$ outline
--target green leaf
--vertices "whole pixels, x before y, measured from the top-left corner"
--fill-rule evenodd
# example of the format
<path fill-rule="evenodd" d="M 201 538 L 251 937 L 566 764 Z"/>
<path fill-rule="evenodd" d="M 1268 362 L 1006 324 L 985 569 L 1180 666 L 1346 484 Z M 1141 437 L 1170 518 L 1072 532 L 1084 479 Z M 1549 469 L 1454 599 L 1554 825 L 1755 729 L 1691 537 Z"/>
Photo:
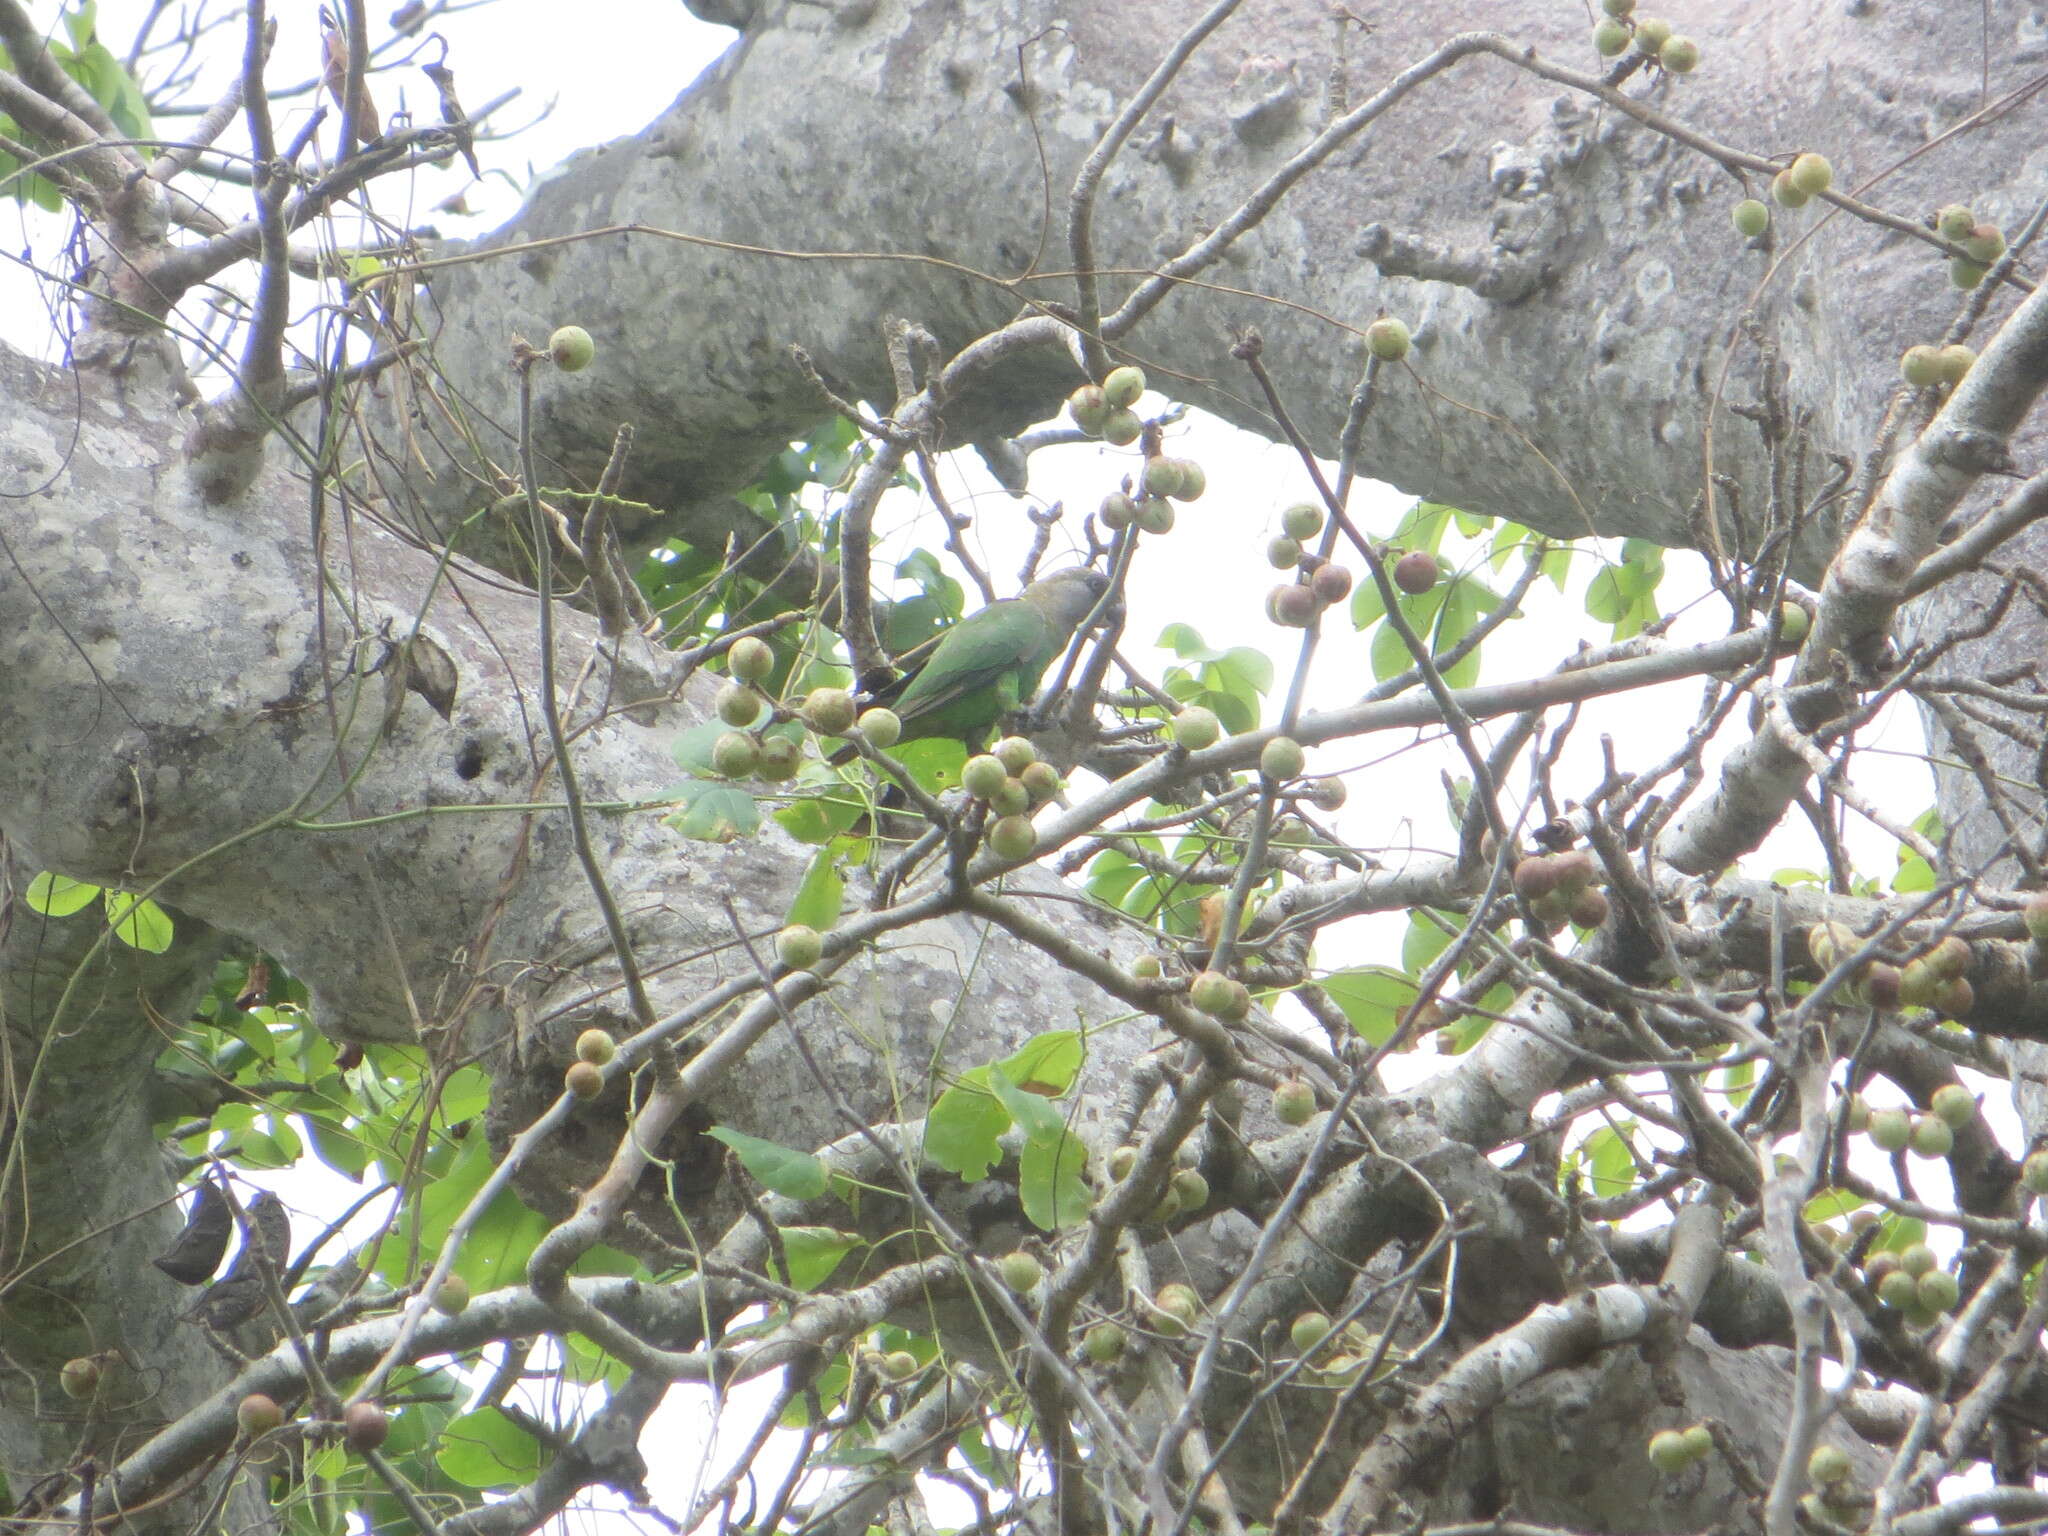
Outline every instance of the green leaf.
<path fill-rule="evenodd" d="M 959 582 L 946 573 L 937 556 L 919 547 L 896 566 L 896 574 L 899 578 L 913 581 L 945 620 L 954 621 L 961 617 L 964 609 L 964 592 Z"/>
<path fill-rule="evenodd" d="M 813 857 L 785 918 L 786 924 L 808 926 L 822 933 L 832 928 L 841 910 L 845 884 L 836 857 L 829 848 L 821 848 Z"/>
<path fill-rule="evenodd" d="M 813 1381 L 813 1391 L 823 1407 L 829 1412 L 841 1401 L 851 1380 L 851 1366 L 846 1354 L 836 1355 Z M 781 1427 L 800 1431 L 811 1423 L 808 1398 L 811 1394 L 799 1393 L 793 1396 L 785 1408 L 779 1421 Z"/>
<path fill-rule="evenodd" d="M 407 1258 L 416 1237 L 421 1254 L 439 1254 L 454 1223 L 492 1173 L 494 1161 L 485 1135 L 474 1133 L 462 1139 L 452 1160 L 426 1182 L 416 1198 L 406 1201 L 391 1233 L 384 1238 L 376 1254 L 376 1273 L 394 1285 L 408 1284 Z M 510 1189 L 501 1189 L 476 1223 L 457 1258 L 456 1270 L 479 1293 L 521 1280 L 528 1256 L 549 1227 L 545 1219 L 527 1209 Z"/>
<path fill-rule="evenodd" d="M 1412 978 L 1390 968 L 1373 966 L 1334 972 L 1317 979 L 1317 983 L 1335 1002 L 1353 1028 L 1375 1048 L 1390 1040 L 1402 1014 L 1413 1004 L 1419 992 Z"/>
<path fill-rule="evenodd" d="M 1258 695 L 1264 695 L 1271 690 L 1274 680 L 1274 664 L 1264 653 L 1249 647 L 1233 647 L 1204 670 L 1215 674 L 1211 680 L 1214 685 L 1236 694 L 1240 687 Z"/>
<path fill-rule="evenodd" d="M 1411 909 L 1402 947 L 1401 968 L 1411 975 L 1418 976 L 1448 948 L 1455 934 L 1462 930 L 1466 919 L 1456 912 L 1433 912 L 1427 908 Z"/>
<path fill-rule="evenodd" d="M 722 843 L 755 833 L 761 825 L 761 812 L 753 796 L 730 783 L 699 780 L 678 785 L 674 796 L 677 806 L 663 822 L 689 839 Z"/>
<path fill-rule="evenodd" d="M 542 1448 L 526 1431 L 496 1408 L 489 1407 L 454 1418 L 443 1431 L 435 1459 L 442 1472 L 456 1482 L 472 1489 L 499 1489 L 531 1481 L 543 1468 Z"/>
<path fill-rule="evenodd" d="M 250 1168 L 277 1169 L 290 1167 L 299 1160 L 304 1147 L 289 1120 L 281 1116 L 265 1116 L 265 1127 L 252 1126 L 240 1136 L 238 1146 L 238 1162 Z"/>
<path fill-rule="evenodd" d="M 713 765 L 712 752 L 716 741 L 729 730 L 721 721 L 711 720 L 690 728 L 679 735 L 670 745 L 671 756 L 685 771 L 697 777 L 719 779 Z"/>
<path fill-rule="evenodd" d="M 1581 1147 L 1581 1155 L 1589 1175 L 1590 1188 L 1596 1197 L 1607 1198 L 1626 1193 L 1635 1186 L 1636 1163 L 1628 1144 L 1612 1127 L 1602 1125 L 1591 1133 Z"/>
<path fill-rule="evenodd" d="M 1084 885 L 1089 894 L 1105 906 L 1120 907 L 1132 889 L 1149 874 L 1143 867 L 1116 849 L 1105 849 L 1091 862 Z"/>
<path fill-rule="evenodd" d="M 807 795 L 773 812 L 772 819 L 798 841 L 813 845 L 830 844 L 856 823 L 867 808 L 867 801 L 849 786 L 841 785 L 817 794 Z"/>
<path fill-rule="evenodd" d="M 1225 653 L 1209 648 L 1198 632 L 1186 623 L 1172 623 L 1162 630 L 1156 642 L 1159 647 L 1172 650 L 1182 660 L 1204 662 L 1219 660 Z"/>
<path fill-rule="evenodd" d="M 1916 893 L 1932 890 L 1936 882 L 1935 873 L 1926 860 L 1903 844 L 1897 850 L 1897 868 L 1891 882 L 1892 891 L 1899 893 Z"/>
<path fill-rule="evenodd" d="M 972 1183 L 984 1179 L 1002 1156 L 999 1138 L 1012 1122 L 1009 1112 L 983 1083 L 964 1080 L 943 1091 L 926 1115 L 924 1147 L 926 1156 L 942 1169 Z"/>
<path fill-rule="evenodd" d="M 74 49 L 83 50 L 94 38 L 96 26 L 97 0 L 83 0 L 77 9 L 64 13 L 63 20 Z"/>
<path fill-rule="evenodd" d="M 370 1156 L 354 1133 L 335 1120 L 319 1116 L 307 1116 L 304 1121 L 314 1154 L 320 1161 L 351 1179 L 359 1179 L 370 1163 Z"/>
<path fill-rule="evenodd" d="M 30 908 L 46 916 L 59 917 L 70 915 L 82 909 L 101 894 L 102 887 L 44 871 L 36 875 L 29 883 L 24 898 Z"/>
<path fill-rule="evenodd" d="M 1004 1074 L 1011 1082 L 1028 1091 L 1056 1096 L 1065 1093 L 1074 1083 L 1085 1060 L 1085 1044 L 1079 1031 L 1062 1029 L 1042 1032 L 1032 1037 L 999 1064 Z"/>
<path fill-rule="evenodd" d="M 1029 1140 L 1020 1155 L 1019 1194 L 1027 1218 L 1043 1231 L 1053 1231 L 1085 1220 L 1093 1197 L 1083 1177 L 1086 1158 L 1083 1143 L 1063 1130 L 1051 1141 Z"/>
<path fill-rule="evenodd" d="M 707 1134 L 731 1148 L 754 1179 L 772 1192 L 796 1200 L 818 1199 L 828 1192 L 830 1181 L 827 1166 L 814 1155 L 788 1148 L 725 1126 L 712 1126 Z"/>
<path fill-rule="evenodd" d="M 857 1235 L 826 1227 L 794 1226 L 781 1229 L 785 1253 L 789 1264 L 791 1287 L 809 1292 L 828 1279 L 847 1253 L 864 1244 Z"/>
<path fill-rule="evenodd" d="M 1754 1059 L 1733 1063 L 1720 1073 L 1720 1087 L 1734 1106 L 1745 1104 L 1753 1089 L 1758 1065 Z"/>
<path fill-rule="evenodd" d="M 468 1064 L 449 1074 L 442 1087 L 439 1104 L 440 1112 L 445 1124 L 454 1125 L 470 1121 L 481 1115 L 488 1108 L 490 1095 L 490 1079 L 480 1067 Z"/>
<path fill-rule="evenodd" d="M 104 893 L 104 904 L 116 938 L 121 942 L 146 953 L 159 954 L 165 952 L 173 942 L 173 925 L 168 915 L 152 900 L 109 890 Z"/>
<path fill-rule="evenodd" d="M 939 795 L 958 787 L 961 773 L 968 756 L 961 740 L 947 738 L 928 738 L 903 744 L 893 755 L 910 773 L 914 781 L 930 794 Z"/>
<path fill-rule="evenodd" d="M 1831 1220 L 1845 1218 L 1866 1204 L 1861 1197 L 1837 1189 L 1822 1189 L 1807 1202 L 1804 1214 L 1809 1223 L 1818 1224 Z"/>
<path fill-rule="evenodd" d="M 991 1066 L 987 1072 L 987 1081 L 991 1091 L 1007 1112 L 1012 1122 L 1022 1129 L 1031 1143 L 1055 1142 L 1065 1134 L 1064 1120 L 1060 1112 L 1046 1099 L 1017 1087 L 999 1066 Z"/>
<path fill-rule="evenodd" d="M 1426 501 L 1418 501 L 1403 517 L 1392 538 L 1392 542 L 1404 549 L 1419 548 L 1434 553 L 1439 550 L 1444 533 L 1455 509 L 1445 505 Z"/>

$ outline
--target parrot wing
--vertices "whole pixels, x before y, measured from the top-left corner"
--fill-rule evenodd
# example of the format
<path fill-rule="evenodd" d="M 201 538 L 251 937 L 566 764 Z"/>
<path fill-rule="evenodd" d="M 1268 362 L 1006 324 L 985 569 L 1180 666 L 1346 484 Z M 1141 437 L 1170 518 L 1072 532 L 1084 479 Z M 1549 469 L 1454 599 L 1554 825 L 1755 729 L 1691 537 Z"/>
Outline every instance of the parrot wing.
<path fill-rule="evenodd" d="M 941 712 L 976 691 L 997 686 L 1006 674 L 1012 674 L 1020 698 L 1037 679 L 1024 675 L 1035 659 L 1041 672 L 1045 661 L 1036 659 L 1049 650 L 1047 622 L 1031 604 L 1011 598 L 982 608 L 953 627 L 941 640 L 926 665 L 905 685 L 894 706 L 906 725 Z"/>

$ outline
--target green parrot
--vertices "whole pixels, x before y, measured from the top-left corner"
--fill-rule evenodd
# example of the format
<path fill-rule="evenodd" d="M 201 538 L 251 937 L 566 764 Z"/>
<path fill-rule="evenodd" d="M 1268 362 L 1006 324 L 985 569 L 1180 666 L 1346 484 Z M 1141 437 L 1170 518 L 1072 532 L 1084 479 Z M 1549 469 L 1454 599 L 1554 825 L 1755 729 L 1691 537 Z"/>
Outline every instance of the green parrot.
<path fill-rule="evenodd" d="M 938 641 L 924 665 L 906 681 L 872 700 L 892 708 L 902 720 L 902 741 L 954 736 L 974 748 L 1003 716 L 1018 709 L 1033 696 L 1047 668 L 1062 654 L 1076 630 L 1108 591 L 1109 576 L 1096 570 L 1069 568 L 1033 582 L 1018 597 L 990 603 L 952 626 Z M 853 756 L 848 748 L 832 758 L 836 764 Z"/>

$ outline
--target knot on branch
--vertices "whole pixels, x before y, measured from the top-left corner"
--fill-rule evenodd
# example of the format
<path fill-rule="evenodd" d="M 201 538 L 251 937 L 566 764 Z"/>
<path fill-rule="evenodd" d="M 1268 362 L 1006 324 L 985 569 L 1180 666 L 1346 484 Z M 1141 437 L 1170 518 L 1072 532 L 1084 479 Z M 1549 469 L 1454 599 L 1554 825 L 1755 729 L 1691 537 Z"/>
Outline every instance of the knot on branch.
<path fill-rule="evenodd" d="M 1243 143 L 1257 147 L 1276 143 L 1292 129 L 1302 112 L 1302 95 L 1292 61 L 1268 55 L 1257 55 L 1246 60 L 1231 88 L 1228 109 L 1232 129 Z"/>
<path fill-rule="evenodd" d="M 1955 427 L 1939 434 L 1928 444 L 1928 452 L 1937 463 L 1973 474 L 2009 473 L 2014 469 L 2014 461 L 2005 440 L 1997 435 L 1968 428 Z"/>
<path fill-rule="evenodd" d="M 1541 284 L 1545 272 L 1538 262 L 1501 248 L 1472 246 L 1457 249 L 1416 236 L 1399 234 L 1377 221 L 1361 228 L 1354 253 L 1372 263 L 1386 276 L 1415 278 L 1467 288 L 1485 298 L 1508 305 L 1532 295 Z"/>

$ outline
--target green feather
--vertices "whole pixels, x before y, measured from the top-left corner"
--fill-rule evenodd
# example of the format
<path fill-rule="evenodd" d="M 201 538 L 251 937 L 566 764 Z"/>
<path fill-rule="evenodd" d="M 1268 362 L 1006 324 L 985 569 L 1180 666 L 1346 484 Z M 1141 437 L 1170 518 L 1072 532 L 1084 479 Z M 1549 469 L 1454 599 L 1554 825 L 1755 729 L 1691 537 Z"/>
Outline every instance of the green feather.
<path fill-rule="evenodd" d="M 939 640 L 925 666 L 905 684 L 891 706 L 903 721 L 904 740 L 949 735 L 974 742 L 1007 714 L 1019 709 L 1035 693 L 1048 667 L 1062 654 L 1078 625 L 1092 611 L 1107 583 L 1100 573 L 1070 569 L 1033 583 L 1020 597 L 995 602 L 962 619 Z"/>

